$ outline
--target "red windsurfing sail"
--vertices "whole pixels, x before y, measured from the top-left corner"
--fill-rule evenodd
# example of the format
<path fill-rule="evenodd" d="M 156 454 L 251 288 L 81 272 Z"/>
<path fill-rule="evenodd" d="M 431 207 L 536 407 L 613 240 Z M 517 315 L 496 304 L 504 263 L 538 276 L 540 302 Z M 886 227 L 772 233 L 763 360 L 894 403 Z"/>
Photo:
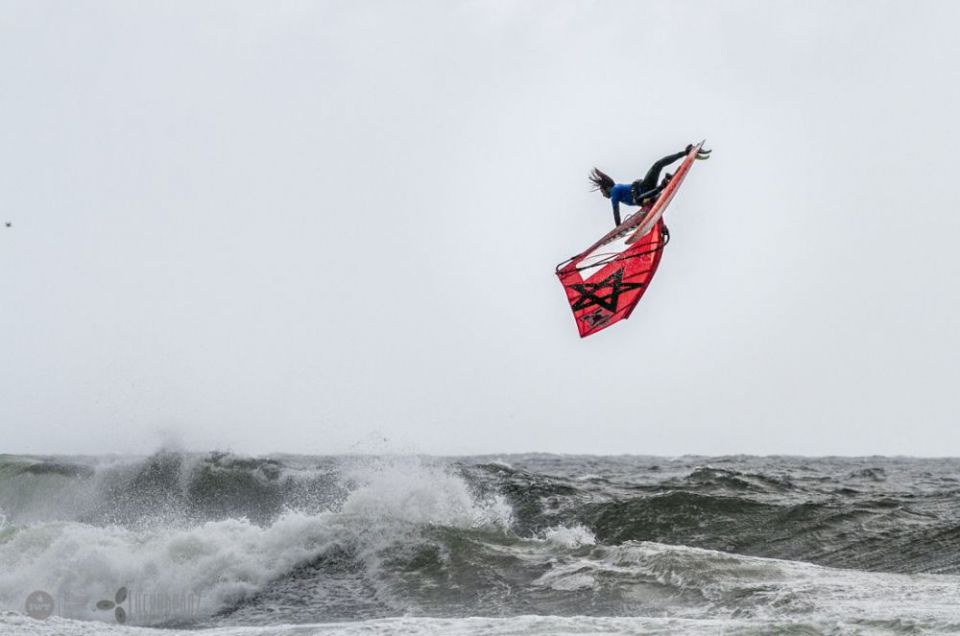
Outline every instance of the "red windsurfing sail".
<path fill-rule="evenodd" d="M 703 141 L 692 148 L 670 181 L 652 205 L 643 208 L 583 252 L 556 267 L 556 272 L 566 292 L 581 337 L 585 337 L 629 317 L 649 285 L 658 267 L 664 246 L 670 240 L 661 217 L 689 170 L 702 146 Z"/>

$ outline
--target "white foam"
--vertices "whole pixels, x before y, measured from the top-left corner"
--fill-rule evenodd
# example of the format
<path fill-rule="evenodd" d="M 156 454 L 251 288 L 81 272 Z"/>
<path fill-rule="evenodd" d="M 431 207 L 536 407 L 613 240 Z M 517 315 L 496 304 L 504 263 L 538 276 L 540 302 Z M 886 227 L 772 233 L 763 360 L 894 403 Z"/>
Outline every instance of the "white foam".
<path fill-rule="evenodd" d="M 0 545 L 0 604 L 7 609 L 18 609 L 29 592 L 40 589 L 60 598 L 73 599 L 112 598 L 119 586 L 129 586 L 131 591 L 149 598 L 191 598 L 190 615 L 182 616 L 176 610 L 166 618 L 195 618 L 193 611 L 205 616 L 225 604 L 239 599 L 295 565 L 320 553 L 335 537 L 330 522 L 323 517 L 288 513 L 265 529 L 243 520 L 228 520 L 205 523 L 189 529 L 161 529 L 143 532 L 116 527 L 98 527 L 72 522 L 49 523 L 20 531 Z M 67 615 L 85 619 L 102 618 L 90 603 L 81 602 Z"/>
<path fill-rule="evenodd" d="M 562 526 L 546 529 L 543 534 L 544 540 L 569 548 L 576 548 L 587 545 L 596 545 L 596 540 L 595 535 L 588 529 L 580 524 L 572 527 Z"/>
<path fill-rule="evenodd" d="M 377 519 L 468 528 L 483 527 L 509 528 L 513 520 L 511 508 L 504 497 L 496 495 L 482 501 L 477 501 L 462 477 L 454 473 L 449 466 L 427 462 L 417 457 L 392 457 L 360 460 L 344 472 L 356 484 L 340 509 L 343 514 Z"/>
<path fill-rule="evenodd" d="M 440 618 L 414 617 L 400 617 L 347 622 L 273 626 L 227 627 L 199 630 L 164 630 L 73 621 L 54 617 L 42 622 L 13 614 L 0 614 L 0 631 L 6 636 L 327 636 L 407 636 L 414 634 L 425 636 L 467 636 L 479 634 L 490 636 L 581 636 L 585 634 L 624 636 L 639 634 L 663 636 L 681 633 L 693 636 L 724 633 L 728 630 L 745 630 L 758 633 L 776 631 L 776 627 L 791 627 L 791 633 L 798 631 L 796 623 L 765 625 L 750 621 L 730 620 L 631 617 L 561 616 L 546 616 L 530 615 L 505 618 L 492 617 Z"/>
<path fill-rule="evenodd" d="M 420 525 L 508 528 L 513 513 L 504 499 L 498 496 L 481 502 L 474 499 L 465 481 L 448 467 L 409 458 L 358 461 L 348 469 L 352 489 L 339 512 L 309 514 L 290 510 L 265 528 L 240 518 L 204 523 L 189 527 L 155 527 L 148 529 L 94 526 L 70 521 L 40 523 L 0 536 L 0 609 L 20 610 L 27 595 L 37 589 L 59 597 L 88 599 L 65 616 L 87 620 L 105 618 L 94 606 L 97 600 L 112 598 L 120 585 L 148 598 L 191 598 L 189 607 L 177 608 L 163 620 L 207 615 L 262 588 L 267 582 L 320 555 L 329 547 L 348 539 L 360 543 L 360 552 L 371 556 L 387 543 L 401 538 L 397 532 L 415 532 Z"/>

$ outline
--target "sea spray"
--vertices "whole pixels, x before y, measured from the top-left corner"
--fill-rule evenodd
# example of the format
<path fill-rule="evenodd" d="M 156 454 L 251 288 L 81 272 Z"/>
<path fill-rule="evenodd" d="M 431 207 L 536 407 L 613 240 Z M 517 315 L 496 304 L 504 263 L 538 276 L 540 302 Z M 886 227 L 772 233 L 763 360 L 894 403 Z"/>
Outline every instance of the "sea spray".
<path fill-rule="evenodd" d="M 131 589 L 131 598 L 174 599 L 187 595 L 193 600 L 185 605 L 188 615 L 178 614 L 178 607 L 162 616 L 162 622 L 195 621 L 227 608 L 237 608 L 271 582 L 290 572 L 336 551 L 363 560 L 370 583 L 375 585 L 382 555 L 395 546 L 414 543 L 421 527 L 509 528 L 511 510 L 502 497 L 476 502 L 463 478 L 445 464 L 412 458 L 367 458 L 346 463 L 336 475 L 344 495 L 323 510 L 299 510 L 295 501 L 285 502 L 284 509 L 268 523 L 252 521 L 244 516 L 208 521 L 192 521 L 186 516 L 165 514 L 131 520 L 124 524 L 83 521 L 50 521 L 23 525 L 19 533 L 0 543 L 0 603 L 7 608 L 17 608 L 26 590 L 43 589 L 61 598 L 74 599 L 70 616 L 86 620 L 101 618 L 95 608 L 96 598 L 107 597 L 122 585 Z M 148 504 L 155 497 L 165 506 L 197 483 L 196 470 L 234 471 L 237 464 L 268 481 L 276 477 L 263 476 L 263 462 L 231 460 L 225 467 L 222 457 L 186 461 L 166 454 L 124 467 L 124 478 L 114 477 L 105 495 L 109 502 L 119 490 Z M 132 623 L 145 618 L 130 611 Z M 323 472 L 327 480 L 335 473 Z M 253 491 L 253 500 L 262 495 Z"/>
<path fill-rule="evenodd" d="M 62 601 L 48 633 L 85 633 L 91 623 L 56 622 L 66 616 L 112 625 L 120 589 L 129 590 L 120 605 L 133 625 L 182 627 L 223 636 L 263 626 L 267 633 L 298 633 L 277 624 L 304 624 L 304 633 L 468 632 L 483 616 L 488 633 L 638 632 L 752 633 L 944 633 L 960 629 L 956 600 L 960 593 L 960 517 L 956 507 L 957 463 L 951 460 L 800 458 L 687 458 L 515 456 L 493 458 L 240 456 L 223 453 L 167 455 L 142 458 L 4 458 L 0 489 L 15 506 L 0 502 L 7 519 L 0 536 L 0 609 L 22 613 L 27 595 L 42 590 Z M 33 495 L 16 499 L 13 484 L 27 484 L 46 492 L 76 493 L 80 505 L 64 504 L 63 510 Z M 0 617 L 0 633 L 25 633 L 15 618 Z M 305 627 L 344 620 L 339 627 Z"/>

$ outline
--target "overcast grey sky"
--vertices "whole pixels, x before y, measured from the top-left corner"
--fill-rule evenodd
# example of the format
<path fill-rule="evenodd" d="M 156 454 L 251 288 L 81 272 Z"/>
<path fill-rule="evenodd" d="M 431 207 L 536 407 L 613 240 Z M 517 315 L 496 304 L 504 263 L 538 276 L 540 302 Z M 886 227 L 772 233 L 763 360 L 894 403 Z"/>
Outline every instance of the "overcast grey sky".
<path fill-rule="evenodd" d="M 958 337 L 960 205 L 954 166 L 959 150 L 960 5 L 953 2 L 532 2 L 49 2 L 0 0 L 0 219 L 14 224 L 0 229 L 0 452 L 67 453 L 150 452 L 166 442 L 197 450 L 464 453 L 526 451 L 613 453 L 960 454 Z M 581 341 L 553 267 L 611 228 L 609 203 L 590 190 L 585 175 L 596 164 L 622 182 L 640 177 L 653 159 L 705 137 L 715 154 L 695 167 L 665 216 L 674 234 L 653 284 L 630 320 Z"/>

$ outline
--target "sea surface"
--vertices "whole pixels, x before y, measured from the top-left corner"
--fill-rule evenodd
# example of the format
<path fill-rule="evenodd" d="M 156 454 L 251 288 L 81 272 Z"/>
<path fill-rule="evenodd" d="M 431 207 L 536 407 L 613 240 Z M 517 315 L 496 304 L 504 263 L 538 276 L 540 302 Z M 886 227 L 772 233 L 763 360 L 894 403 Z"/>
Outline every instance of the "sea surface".
<path fill-rule="evenodd" d="M 692 457 L 510 455 L 448 458 L 405 456 L 245 456 L 164 451 L 141 457 L 0 456 L 0 634 L 380 635 L 385 634 L 960 634 L 960 460 L 896 458 Z"/>

